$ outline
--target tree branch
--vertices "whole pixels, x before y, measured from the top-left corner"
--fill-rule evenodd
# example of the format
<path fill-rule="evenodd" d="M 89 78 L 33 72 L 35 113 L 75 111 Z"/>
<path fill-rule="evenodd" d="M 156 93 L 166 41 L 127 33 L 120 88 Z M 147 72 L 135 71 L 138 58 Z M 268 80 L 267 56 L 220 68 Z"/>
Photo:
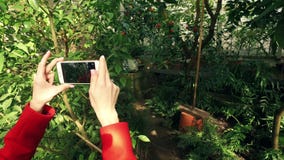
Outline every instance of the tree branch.
<path fill-rule="evenodd" d="M 196 13 L 195 17 L 194 26 L 196 28 L 198 28 L 200 20 L 200 0 L 196 0 L 196 5 L 195 3 L 196 7 Z M 194 34 L 194 40 L 192 46 L 189 50 L 189 54 L 194 53 L 197 47 L 199 34 Z M 190 55 L 188 55 L 187 58 L 190 58 Z"/>
<path fill-rule="evenodd" d="M 204 1 L 206 10 L 211 18 L 211 19 L 208 31 L 208 35 L 204 38 L 203 47 L 207 45 L 208 45 L 209 41 L 210 42 L 214 35 L 215 28 L 217 21 L 219 15 L 222 7 L 222 0 L 218 0 L 216 10 L 214 15 L 213 12 L 209 4 L 209 0 L 206 0 Z"/>
<path fill-rule="evenodd" d="M 86 138 L 79 133 L 75 133 L 78 137 L 82 139 L 86 144 L 99 152 L 102 153 L 102 150 L 91 142 L 92 141 L 88 141 L 90 140 Z"/>
<path fill-rule="evenodd" d="M 211 8 L 208 0 L 205 0 L 204 3 L 206 10 L 210 16 L 211 18 L 215 16 L 214 15 Z"/>

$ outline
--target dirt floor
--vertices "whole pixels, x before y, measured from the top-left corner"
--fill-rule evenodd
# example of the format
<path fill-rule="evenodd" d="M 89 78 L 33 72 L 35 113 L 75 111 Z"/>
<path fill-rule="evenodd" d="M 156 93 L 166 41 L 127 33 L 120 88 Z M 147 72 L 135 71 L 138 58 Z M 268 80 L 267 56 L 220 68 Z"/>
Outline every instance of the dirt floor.
<path fill-rule="evenodd" d="M 145 133 L 144 133 L 151 141 L 150 143 L 146 144 L 144 143 L 140 149 L 138 149 L 139 160 L 181 160 L 179 151 L 177 147 L 177 143 L 175 139 L 178 132 L 178 131 L 166 126 L 165 124 L 165 120 L 156 116 L 140 102 L 141 103 L 138 102 L 134 104 L 136 109 L 142 116 L 143 114 L 143 118 L 146 122 L 145 129 Z"/>

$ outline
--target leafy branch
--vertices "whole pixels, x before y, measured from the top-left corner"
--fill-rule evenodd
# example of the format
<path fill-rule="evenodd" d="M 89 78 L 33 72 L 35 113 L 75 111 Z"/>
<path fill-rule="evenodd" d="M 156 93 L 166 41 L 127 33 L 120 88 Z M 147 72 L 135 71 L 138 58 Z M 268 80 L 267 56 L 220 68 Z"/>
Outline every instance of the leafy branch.
<path fill-rule="evenodd" d="M 82 139 L 92 150 L 96 150 L 101 153 L 102 152 L 101 149 L 94 144 L 90 141 L 86 132 L 84 128 L 84 124 L 79 121 L 79 119 L 74 112 L 68 100 L 68 97 L 65 91 L 63 94 L 63 101 L 70 115 L 73 122 L 74 122 L 78 129 L 78 132 L 75 133 L 78 137 Z M 49 0 L 48 3 L 49 5 L 48 10 L 47 12 L 44 8 L 43 10 L 48 16 L 51 30 L 52 34 L 52 40 L 55 47 L 55 53 L 58 54 L 59 54 L 58 41 L 55 24 L 54 25 L 54 20 L 53 11 L 55 7 L 58 3 L 53 3 L 53 0 Z M 42 6 L 41 8 L 43 8 Z M 65 45 L 67 45 L 66 43 Z M 67 46 L 66 48 L 68 48 Z"/>

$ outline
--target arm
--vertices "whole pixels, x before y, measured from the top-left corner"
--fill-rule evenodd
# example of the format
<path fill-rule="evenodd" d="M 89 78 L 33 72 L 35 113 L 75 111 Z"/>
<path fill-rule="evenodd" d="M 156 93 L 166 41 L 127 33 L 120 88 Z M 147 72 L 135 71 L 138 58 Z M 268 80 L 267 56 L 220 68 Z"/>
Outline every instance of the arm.
<path fill-rule="evenodd" d="M 57 58 L 53 60 L 47 65 L 46 64 L 49 57 L 51 53 L 47 52 L 43 57 L 38 65 L 37 72 L 33 80 L 33 91 L 32 100 L 27 104 L 15 126 L 8 132 L 4 139 L 4 147 L 0 151 L 0 159 L 13 160 L 29 160 L 33 155 L 36 149 L 36 148 L 44 134 L 46 128 L 49 122 L 55 114 L 55 110 L 52 108 L 46 105 L 51 99 L 59 93 L 74 86 L 65 84 L 57 86 L 53 85 L 54 78 L 54 74 L 51 69 L 56 65 L 56 63 L 64 60 L 61 58 Z"/>
<path fill-rule="evenodd" d="M 128 123 L 124 122 L 119 122 L 121 123 L 117 123 L 107 126 L 101 128 L 100 131 L 102 142 L 102 154 L 103 160 L 115 160 L 113 159 L 120 160 L 136 160 L 136 158 L 134 154 L 133 155 L 132 145 L 128 125 Z"/>
<path fill-rule="evenodd" d="M 116 103 L 119 93 L 119 87 L 114 84 L 110 78 L 105 59 L 102 55 L 100 58 L 98 71 L 91 70 L 91 80 L 89 92 L 90 100 L 92 106 L 102 126 L 100 130 L 101 137 L 102 141 L 102 154 L 103 160 L 126 160 L 124 159 L 131 160 L 137 160 L 133 152 L 130 134 L 129 131 L 128 124 L 124 122 L 119 123 L 118 115 L 115 107 Z"/>
<path fill-rule="evenodd" d="M 4 146 L 0 151 L 0 159 L 19 160 L 19 159 L 24 160 L 30 160 L 34 154 L 37 147 L 40 141 L 44 134 L 45 130 L 55 113 L 55 110 L 49 106 L 45 105 L 42 110 L 43 110 L 43 113 L 39 113 L 30 108 L 30 104 L 28 103 L 22 113 L 18 121 L 14 127 L 7 133 L 4 139 Z"/>

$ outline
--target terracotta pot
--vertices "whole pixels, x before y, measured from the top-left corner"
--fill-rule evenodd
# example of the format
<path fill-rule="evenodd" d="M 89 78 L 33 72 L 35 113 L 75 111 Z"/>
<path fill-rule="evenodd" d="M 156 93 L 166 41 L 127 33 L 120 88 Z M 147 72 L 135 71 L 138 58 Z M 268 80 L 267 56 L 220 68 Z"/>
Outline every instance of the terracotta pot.
<path fill-rule="evenodd" d="M 181 112 L 179 127 L 179 128 L 181 131 L 185 131 L 190 128 L 195 127 L 199 130 L 202 130 L 203 122 L 202 118 L 198 118 L 195 116 L 189 113 L 183 112 Z"/>

